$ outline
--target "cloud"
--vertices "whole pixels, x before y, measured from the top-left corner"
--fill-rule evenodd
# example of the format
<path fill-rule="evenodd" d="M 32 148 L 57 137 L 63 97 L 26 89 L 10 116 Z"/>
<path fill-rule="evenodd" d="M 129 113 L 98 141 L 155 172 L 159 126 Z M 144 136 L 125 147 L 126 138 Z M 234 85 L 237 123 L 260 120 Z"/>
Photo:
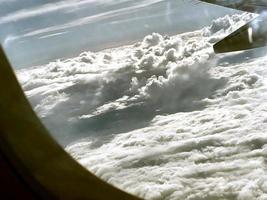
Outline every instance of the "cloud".
<path fill-rule="evenodd" d="M 41 69 L 28 71 L 33 77 L 36 72 L 39 78 L 33 78 L 23 83 L 23 86 L 32 100 L 33 104 L 42 116 L 54 115 L 52 113 L 64 113 L 63 111 L 55 112 L 56 108 L 66 110 L 59 105 L 54 108 L 49 110 L 51 101 L 54 106 L 53 95 L 59 96 L 54 92 L 67 93 L 66 97 L 71 96 L 73 100 L 61 102 L 63 107 L 70 108 L 78 106 L 86 94 L 87 102 L 93 102 L 84 104 L 84 109 L 78 110 L 75 124 L 80 127 L 81 132 L 86 130 L 88 126 L 95 124 L 95 129 L 102 128 L 94 123 L 101 121 L 99 120 L 104 116 L 116 119 L 117 116 L 123 116 L 130 113 L 134 121 L 137 114 L 131 110 L 146 110 L 149 115 L 140 116 L 139 122 L 134 123 L 138 126 L 142 126 L 144 121 L 148 121 L 158 112 L 172 113 L 181 110 L 187 111 L 196 109 L 200 109 L 203 105 L 200 100 L 205 97 L 210 95 L 214 90 L 222 85 L 224 81 L 211 78 L 207 72 L 212 65 L 207 63 L 210 56 L 210 52 L 203 52 L 203 55 L 191 56 L 203 49 L 209 49 L 210 43 L 205 41 L 196 43 L 195 41 L 183 43 L 182 38 L 165 38 L 159 34 L 153 34 L 144 38 L 143 42 L 130 48 L 119 48 L 110 53 L 106 52 L 92 53 L 88 52 L 82 53 L 79 57 L 65 61 L 61 61 L 55 62 Z M 222 23 L 222 21 L 231 21 L 231 17 L 226 17 L 213 22 L 213 26 L 205 28 L 201 31 L 206 35 L 206 40 L 217 41 L 230 31 L 232 27 L 226 27 L 229 23 Z M 225 32 L 214 33 L 214 26 L 220 26 L 225 28 Z M 129 129 L 134 128 L 126 125 L 129 124 L 123 120 L 118 123 L 124 123 L 123 127 Z M 173 89 L 177 87 L 177 92 L 171 96 Z M 112 15 L 115 13 L 108 13 L 108 16 Z M 187 94 L 185 99 L 183 94 Z M 65 111 L 69 113 L 69 108 Z M 52 88 L 49 87 L 55 84 Z M 129 95 L 124 96 L 125 93 Z"/>
<path fill-rule="evenodd" d="M 242 23 L 249 19 L 249 15 L 235 15 L 214 20 L 212 25 L 201 30 L 176 36 L 170 38 L 155 34 L 145 37 L 143 41 L 133 46 L 118 48 L 94 54 L 85 52 L 75 59 L 96 65 L 95 73 L 99 75 L 96 79 L 88 80 L 90 76 L 83 76 L 84 87 L 80 87 L 79 83 L 75 82 L 70 91 L 84 90 L 89 87 L 94 88 L 98 98 L 106 102 L 96 108 L 86 112 L 78 119 L 79 123 L 75 133 L 84 128 L 87 132 L 83 135 L 83 139 L 67 146 L 66 150 L 84 166 L 103 180 L 133 194 L 145 199 L 182 199 L 186 200 L 199 199 L 216 199 L 263 200 L 267 199 L 267 179 L 266 170 L 267 138 L 266 133 L 267 125 L 266 108 L 267 87 L 266 80 L 267 71 L 266 66 L 267 56 L 244 59 L 245 54 L 239 54 L 239 60 L 229 59 L 229 63 L 221 62 L 220 58 L 224 59 L 228 56 L 217 55 L 218 61 L 214 62 L 215 55 L 210 52 L 211 45 L 232 31 L 234 23 Z M 138 102 L 138 105 L 148 104 L 150 108 L 157 110 L 150 121 L 144 126 L 121 130 L 122 126 L 129 126 L 138 122 L 133 120 L 129 123 L 132 115 L 143 121 L 152 110 L 136 107 L 129 109 L 131 105 Z M 216 90 L 203 96 L 214 84 L 214 78 L 216 83 L 221 79 L 227 79 L 227 83 Z M 205 102 L 205 108 L 189 110 L 174 110 L 181 106 L 186 109 L 200 101 Z M 106 130 L 107 135 L 115 134 L 108 140 L 104 137 L 98 140 L 106 140 L 101 145 L 96 139 L 101 133 L 101 127 Z M 78 64 L 76 70 L 68 70 L 72 75 L 78 74 L 90 67 Z M 100 127 L 92 138 L 86 138 L 96 126 Z M 91 105 L 88 96 L 83 93 L 86 97 L 83 102 L 87 108 Z M 105 57 L 105 62 L 95 61 Z M 63 64 L 57 70 L 62 71 Z M 171 115 L 168 108 L 174 111 Z M 109 122 L 113 125 L 105 126 Z M 77 99 L 69 96 L 69 99 Z"/>
<path fill-rule="evenodd" d="M 102 4 L 118 4 L 120 3 L 130 1 L 128 0 L 115 1 L 113 0 L 99 0 L 101 1 L 95 0 L 81 0 L 77 1 L 73 0 L 68 0 L 64 1 L 57 2 L 51 3 L 49 3 L 34 7 L 22 9 L 11 13 L 1 17 L 0 20 L 0 24 L 8 23 L 16 21 L 23 20 L 30 18 L 47 14 L 53 12 L 58 12 L 67 11 L 70 9 L 72 10 L 78 7 L 80 7 L 88 4 L 89 5 L 93 3 Z M 154 3 L 161 2 L 158 0 L 150 0 L 146 1 L 141 1 L 139 6 L 136 7 L 142 7 Z M 7 1 L 3 1 L 1 2 L 5 2 Z"/>
<path fill-rule="evenodd" d="M 38 37 L 40 38 L 38 39 L 44 39 L 58 36 L 68 33 L 70 32 L 66 31 L 62 31 L 64 32 L 59 32 L 46 35 Z"/>
<path fill-rule="evenodd" d="M 123 15 L 131 13 L 137 11 L 138 9 L 146 7 L 164 0 L 147 0 L 138 4 L 130 5 L 127 7 L 112 10 L 96 14 L 73 20 L 69 22 L 35 30 L 30 32 L 28 32 L 22 35 L 13 36 L 13 40 L 15 40 L 27 37 L 31 37 L 46 34 L 53 34 L 53 32 L 57 32 L 63 30 L 96 22 L 114 17 Z M 54 3 L 48 4 L 38 7 L 38 9 L 26 10 L 21 10 L 12 14 L 8 15 L 4 17 L 0 18 L 0 24 L 23 19 L 40 15 L 45 13 L 57 11 L 56 10 L 69 8 L 74 6 L 80 6 L 83 4 L 91 3 L 96 0 L 85 0 L 77 2 L 69 1 L 69 3 Z M 45 35 L 44 35 L 40 37 L 45 37 Z M 115 3 L 112 0 L 111 2 Z"/>
<path fill-rule="evenodd" d="M 10 42 L 14 42 L 13 41 L 18 39 L 18 37 L 17 36 L 9 35 L 6 37 L 5 38 L 2 42 L 2 45 L 5 47 L 9 46 Z"/>
<path fill-rule="evenodd" d="M 39 6 L 22 9 L 14 12 L 12 12 L 0 18 L 0 24 L 8 23 L 25 19 L 42 15 L 47 14 L 51 12 L 59 11 L 62 10 L 75 7 L 76 6 L 83 6 L 81 5 L 92 3 L 97 1 L 95 0 L 82 0 L 78 1 L 70 0 L 66 0 L 68 1 L 63 1 L 45 4 Z"/>

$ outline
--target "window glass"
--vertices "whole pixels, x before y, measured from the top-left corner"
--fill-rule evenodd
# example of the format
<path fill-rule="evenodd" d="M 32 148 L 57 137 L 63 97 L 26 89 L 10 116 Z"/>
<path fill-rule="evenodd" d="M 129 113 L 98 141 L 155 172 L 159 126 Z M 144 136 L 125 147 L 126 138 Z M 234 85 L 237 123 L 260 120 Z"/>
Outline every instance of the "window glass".
<path fill-rule="evenodd" d="M 266 48 L 260 48 L 244 51 L 216 54 L 212 46 L 258 15 L 196 1 L 165 0 L 0 0 L 0 41 L 33 108 L 59 144 L 80 163 L 103 180 L 137 196 L 147 199 L 263 199 L 267 198 L 267 183 L 266 166 L 267 138 L 266 131 L 267 125 Z M 253 43 L 257 35 L 248 34 L 247 41 Z M 249 29 L 252 34 L 254 29 Z"/>

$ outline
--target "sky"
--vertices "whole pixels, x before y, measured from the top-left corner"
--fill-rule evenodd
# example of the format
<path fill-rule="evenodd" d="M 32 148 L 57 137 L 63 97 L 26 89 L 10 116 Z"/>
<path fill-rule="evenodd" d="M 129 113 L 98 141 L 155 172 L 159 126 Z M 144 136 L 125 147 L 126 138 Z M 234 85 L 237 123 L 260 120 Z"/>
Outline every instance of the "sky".
<path fill-rule="evenodd" d="M 195 30 L 210 23 L 213 18 L 236 12 L 232 10 L 202 3 L 196 0 L 93 0 L 23 0 L 0 0 L 0 40 L 14 68 L 16 69 L 38 65 L 45 64 L 56 59 L 76 56 L 81 52 L 86 50 L 91 51 L 97 51 L 112 47 L 128 44 L 141 40 L 144 36 L 153 32 L 157 32 L 161 34 L 175 34 Z"/>

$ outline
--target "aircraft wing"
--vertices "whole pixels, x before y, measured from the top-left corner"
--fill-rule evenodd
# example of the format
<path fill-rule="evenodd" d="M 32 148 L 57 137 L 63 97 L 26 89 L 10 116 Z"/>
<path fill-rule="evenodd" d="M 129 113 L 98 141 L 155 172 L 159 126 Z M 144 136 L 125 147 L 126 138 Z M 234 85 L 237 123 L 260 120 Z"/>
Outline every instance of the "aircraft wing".
<path fill-rule="evenodd" d="M 243 11 L 259 13 L 260 14 L 257 18 L 245 25 L 240 28 L 217 43 L 213 46 L 215 53 L 224 53 L 228 52 L 246 50 L 266 46 L 267 42 L 267 15 L 263 11 L 267 12 L 267 1 L 259 0 L 200 0 L 200 1 L 217 5 L 235 9 Z"/>
<path fill-rule="evenodd" d="M 228 52 L 245 50 L 262 47 L 266 46 L 267 42 L 267 17 L 262 15 L 261 15 L 255 19 L 247 24 L 243 26 L 217 43 L 213 46 L 215 53 L 224 53 Z"/>
<path fill-rule="evenodd" d="M 267 1 L 265 0 L 200 0 L 200 1 L 221 6 L 238 10 L 247 12 L 258 13 L 258 14 L 263 12 L 267 10 Z"/>

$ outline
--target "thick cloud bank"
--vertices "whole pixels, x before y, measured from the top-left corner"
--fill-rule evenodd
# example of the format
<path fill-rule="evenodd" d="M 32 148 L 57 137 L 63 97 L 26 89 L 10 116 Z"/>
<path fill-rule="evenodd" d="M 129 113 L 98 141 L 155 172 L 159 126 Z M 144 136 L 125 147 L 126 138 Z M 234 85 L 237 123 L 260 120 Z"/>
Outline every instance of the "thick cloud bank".
<path fill-rule="evenodd" d="M 147 199 L 182 199 L 187 200 L 212 199 L 263 200 L 267 199 L 267 172 L 266 174 L 267 138 L 266 132 L 267 126 L 267 70 L 266 66 L 267 56 L 258 57 L 249 53 L 230 54 L 226 56 L 215 56 L 212 50 L 212 44 L 252 18 L 249 14 L 222 17 L 213 21 L 212 25 L 201 30 L 170 37 L 154 33 L 144 38 L 140 43 L 95 53 L 85 52 L 75 58 L 54 62 L 44 66 L 19 71 L 18 76 L 34 108 L 50 129 L 56 133 L 56 137 L 67 143 L 76 139 L 82 139 L 69 145 L 66 149 L 82 164 L 104 180 L 131 193 Z"/>

